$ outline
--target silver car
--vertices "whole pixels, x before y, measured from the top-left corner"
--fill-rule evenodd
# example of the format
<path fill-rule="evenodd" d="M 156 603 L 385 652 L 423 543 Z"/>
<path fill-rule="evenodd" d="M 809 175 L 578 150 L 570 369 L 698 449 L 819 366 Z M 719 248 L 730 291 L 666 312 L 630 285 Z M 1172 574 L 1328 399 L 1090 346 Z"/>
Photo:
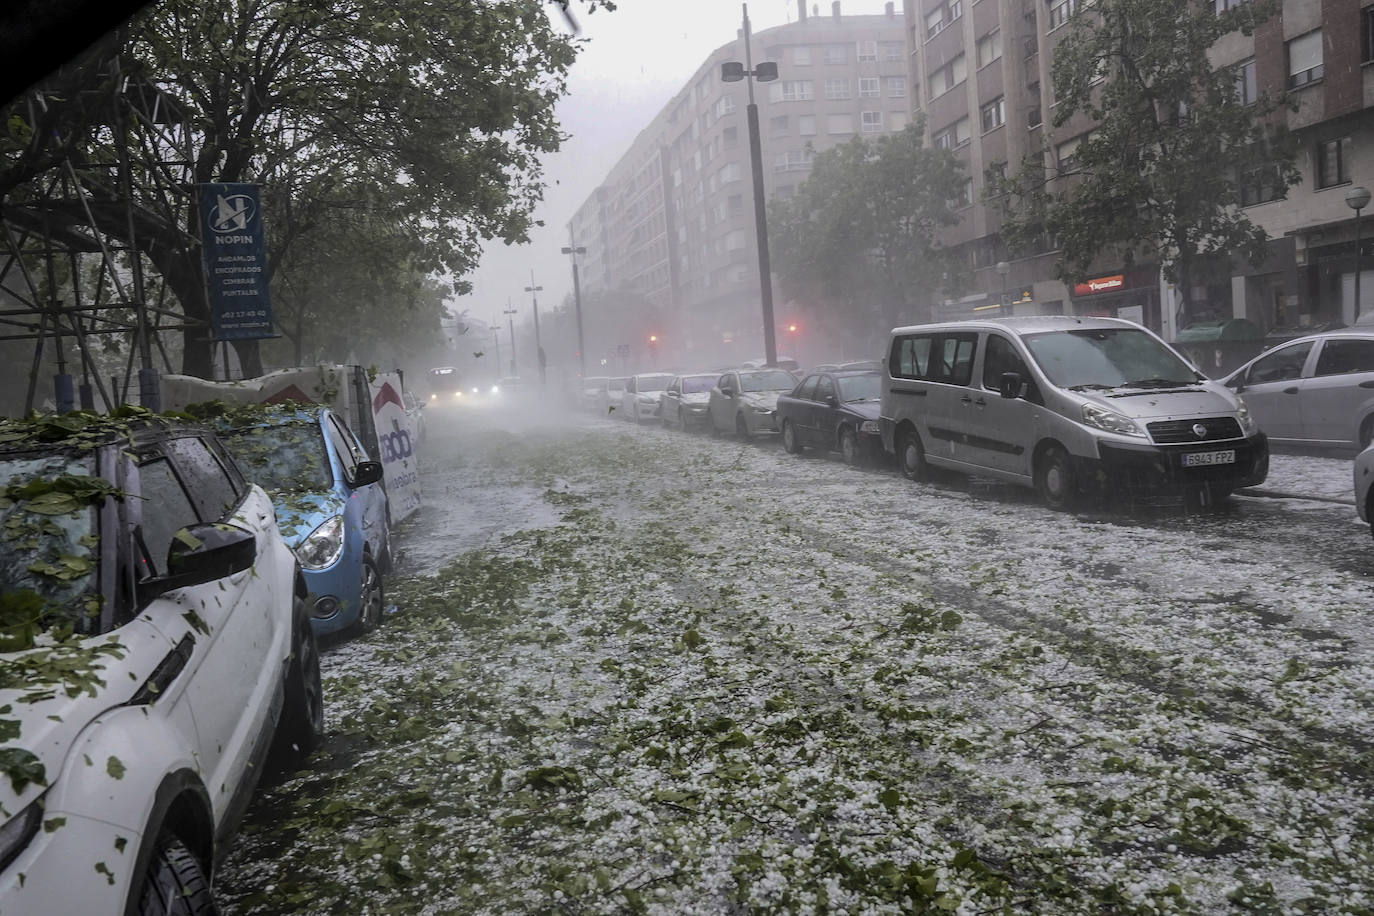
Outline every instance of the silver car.
<path fill-rule="evenodd" d="M 621 395 L 620 418 L 639 423 L 658 418 L 660 396 L 674 377 L 671 373 L 651 373 L 636 374 L 627 380 Z"/>
<path fill-rule="evenodd" d="M 680 375 L 673 379 L 661 397 L 660 419 L 667 426 L 674 426 L 682 430 L 705 428 L 708 422 L 707 413 L 710 393 L 719 376 L 714 373 Z"/>
<path fill-rule="evenodd" d="M 720 375 L 710 393 L 708 403 L 708 425 L 713 434 L 732 431 L 739 438 L 745 441 L 758 433 L 777 433 L 776 409 L 778 396 L 796 388 L 797 380 L 787 369 L 775 368 L 771 369 L 746 369 L 730 370 Z"/>
<path fill-rule="evenodd" d="M 1354 451 L 1368 446 L 1374 438 L 1374 329 L 1350 328 L 1303 337 L 1281 344 L 1257 356 L 1224 379 L 1224 384 L 1243 396 L 1255 420 L 1273 443 L 1328 448 Z"/>

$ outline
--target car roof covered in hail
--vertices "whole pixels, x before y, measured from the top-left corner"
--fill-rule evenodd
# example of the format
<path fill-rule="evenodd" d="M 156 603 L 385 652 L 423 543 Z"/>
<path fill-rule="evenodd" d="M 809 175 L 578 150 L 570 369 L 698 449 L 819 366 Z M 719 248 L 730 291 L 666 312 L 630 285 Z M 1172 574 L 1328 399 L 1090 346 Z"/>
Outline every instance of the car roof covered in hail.
<path fill-rule="evenodd" d="M 1019 336 L 1056 331 L 1104 329 L 1141 329 L 1140 325 L 1123 319 L 1079 316 L 1027 316 L 1023 317 L 989 318 L 898 327 L 892 330 L 892 335 L 941 331 L 1000 329 Z"/>

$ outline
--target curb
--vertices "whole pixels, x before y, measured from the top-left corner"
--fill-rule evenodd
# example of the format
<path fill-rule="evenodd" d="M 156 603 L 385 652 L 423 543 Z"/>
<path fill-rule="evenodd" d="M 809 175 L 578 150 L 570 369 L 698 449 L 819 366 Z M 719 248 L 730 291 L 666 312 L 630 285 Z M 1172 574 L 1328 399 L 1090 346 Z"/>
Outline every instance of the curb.
<path fill-rule="evenodd" d="M 1292 499 L 1321 502 L 1354 507 L 1355 503 L 1353 499 L 1310 495 L 1258 488 L 1243 488 L 1235 491 L 1235 495 L 1280 499 Z"/>

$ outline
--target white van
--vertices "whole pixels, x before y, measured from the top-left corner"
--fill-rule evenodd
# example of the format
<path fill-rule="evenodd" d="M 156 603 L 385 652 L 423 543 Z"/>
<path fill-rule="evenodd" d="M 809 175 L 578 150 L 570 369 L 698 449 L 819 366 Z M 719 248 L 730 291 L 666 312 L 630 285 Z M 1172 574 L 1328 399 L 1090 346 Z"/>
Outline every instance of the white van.
<path fill-rule="evenodd" d="M 1135 323 L 1118 319 L 1060 316 L 977 320 L 897 328 L 890 335 L 879 425 L 885 450 L 896 456 L 905 475 L 919 480 L 929 465 L 1000 479 L 1036 488 L 1052 508 L 1067 508 L 1088 493 L 1178 490 L 1205 493 L 1208 501 L 1222 500 L 1236 488 L 1257 485 L 1268 475 L 1268 445 L 1239 396 L 1193 369 L 1157 336 Z"/>

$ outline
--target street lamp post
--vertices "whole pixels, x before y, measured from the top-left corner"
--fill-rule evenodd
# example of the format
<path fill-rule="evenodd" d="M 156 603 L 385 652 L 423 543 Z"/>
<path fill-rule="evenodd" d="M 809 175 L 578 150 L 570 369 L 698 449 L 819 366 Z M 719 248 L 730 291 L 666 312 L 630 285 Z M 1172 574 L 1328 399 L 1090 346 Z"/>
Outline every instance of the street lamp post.
<path fill-rule="evenodd" d="M 587 253 L 585 247 L 576 246 L 575 239 L 570 232 L 570 246 L 561 247 L 561 253 L 571 255 L 572 267 L 578 340 L 578 362 L 579 378 L 585 378 L 585 367 L 583 326 L 580 293 L 578 262 L 578 255 Z"/>
<path fill-rule="evenodd" d="M 512 378 L 517 377 L 516 349 L 514 340 L 513 321 L 513 316 L 518 312 L 511 305 L 508 298 L 508 308 L 502 312 L 508 316 L 510 339 L 511 358 L 510 359 L 510 374 Z"/>
<path fill-rule="evenodd" d="M 776 62 L 761 62 L 756 69 L 752 66 L 751 36 L 747 4 L 743 4 L 743 33 L 746 62 L 728 61 L 721 64 L 721 79 L 726 82 L 733 82 L 748 78 L 747 126 L 749 135 L 760 281 L 760 289 L 763 319 L 766 365 L 777 366 L 776 331 L 774 325 L 771 273 L 765 206 L 758 111 L 754 98 L 753 80 L 764 82 L 776 79 L 778 75 Z"/>
<path fill-rule="evenodd" d="M 493 321 L 490 329 L 493 335 L 493 340 L 495 348 L 495 364 L 496 374 L 499 378 L 501 363 L 501 359 L 499 337 L 499 317 Z"/>
<path fill-rule="evenodd" d="M 543 290 L 542 286 L 535 285 L 534 273 L 531 269 L 531 285 L 524 288 L 528 292 L 532 293 L 534 325 L 536 338 L 537 357 L 539 368 L 541 386 L 546 384 L 546 360 L 541 340 L 538 308 L 537 303 L 537 292 Z"/>
<path fill-rule="evenodd" d="M 1007 279 L 1010 272 L 1010 264 L 1005 261 L 998 261 L 995 267 L 996 272 L 1000 276 L 1002 287 L 1001 298 L 999 301 L 999 314 L 1002 314 L 1007 307 Z"/>
<path fill-rule="evenodd" d="M 1370 202 L 1371 193 L 1367 188 L 1360 186 L 1349 188 L 1345 195 L 1345 201 L 1348 206 L 1355 211 L 1355 248 L 1354 271 L 1354 318 L 1358 319 L 1361 309 L 1361 292 L 1360 211 Z"/>

